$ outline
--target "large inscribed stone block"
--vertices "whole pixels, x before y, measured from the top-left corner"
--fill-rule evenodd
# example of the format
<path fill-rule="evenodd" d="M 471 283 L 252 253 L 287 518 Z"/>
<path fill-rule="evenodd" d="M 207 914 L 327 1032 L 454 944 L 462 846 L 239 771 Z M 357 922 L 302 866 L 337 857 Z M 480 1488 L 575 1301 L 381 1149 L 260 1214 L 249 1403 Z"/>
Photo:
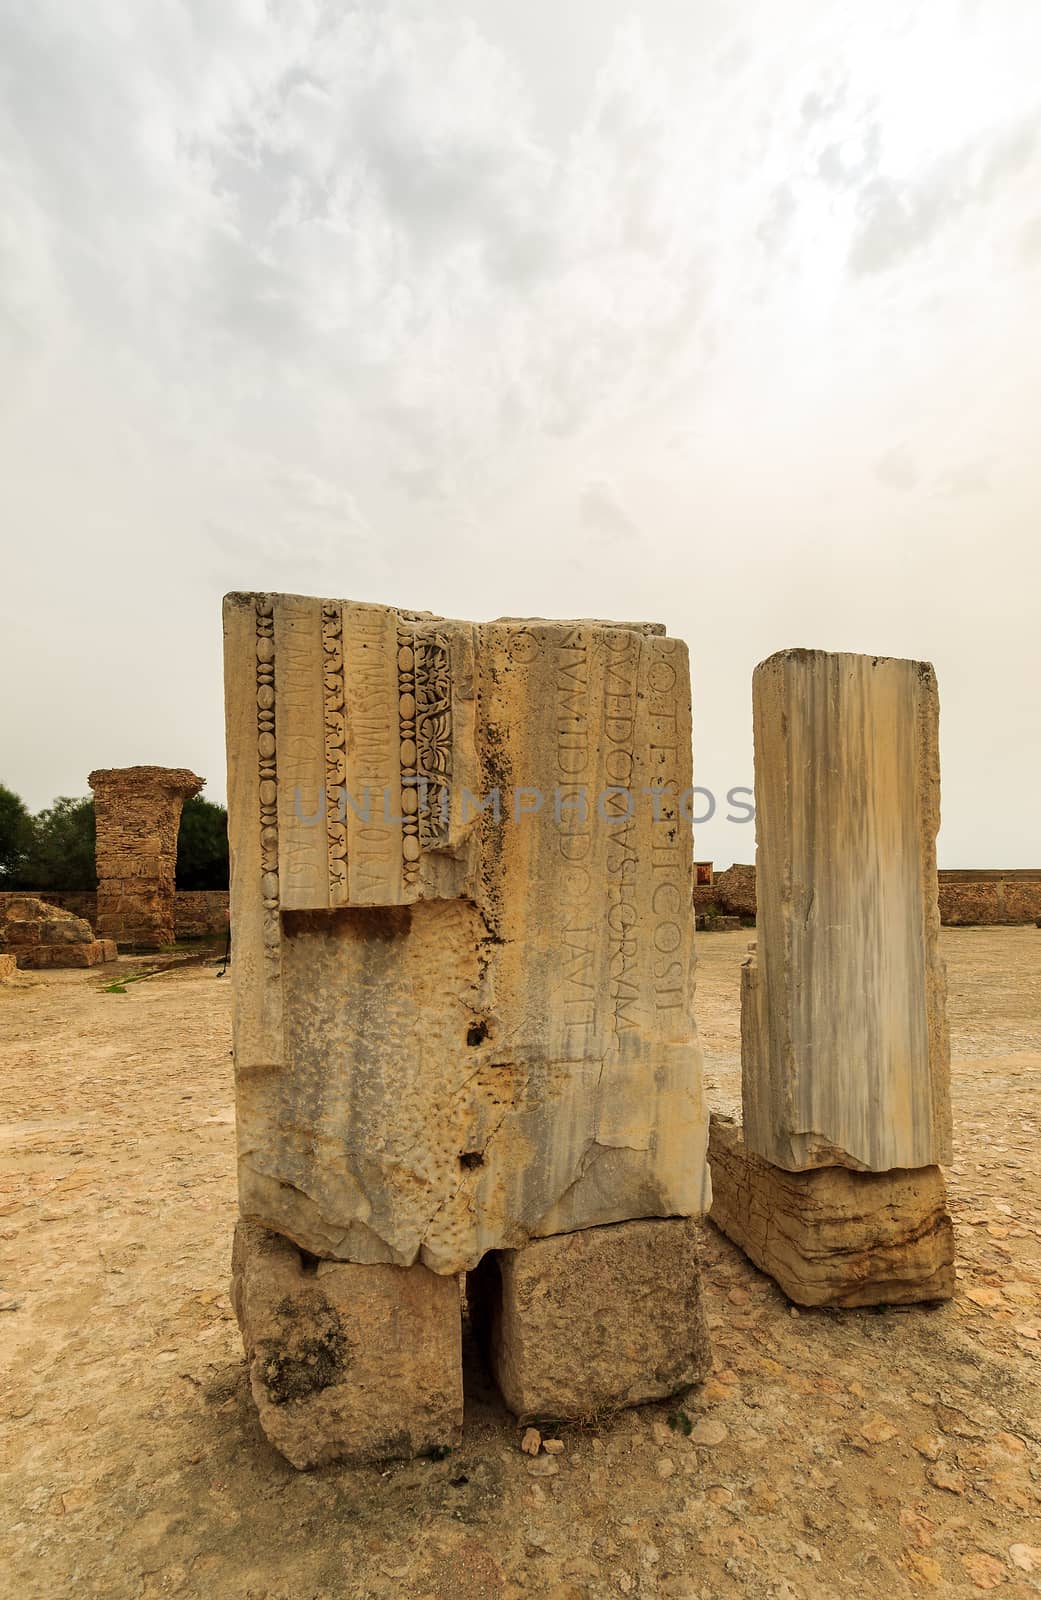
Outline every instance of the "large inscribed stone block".
<path fill-rule="evenodd" d="M 240 1211 L 324 1258 L 427 1266 L 446 1274 L 474 1266 L 486 1250 L 522 1245 L 530 1238 L 643 1216 L 682 1216 L 704 1210 L 708 1197 L 700 1055 L 693 1018 L 690 696 L 686 647 L 654 624 L 504 620 L 477 625 L 348 601 L 236 593 L 224 601 Z"/>
<path fill-rule="evenodd" d="M 503 1397 L 517 1417 L 587 1419 L 623 1407 L 670 1396 L 706 1378 L 712 1364 L 701 1298 L 695 1222 L 676 1218 L 627 1222 L 534 1241 L 524 1248 L 491 1254 L 467 1280 L 472 1319 Z"/>
<path fill-rule="evenodd" d="M 757 852 L 758 952 L 742 973 L 742 1037 L 744 1136 L 747 1149 L 790 1171 L 836 1164 L 873 1171 L 931 1166 L 950 1160 L 949 1051 L 945 1007 L 945 970 L 939 950 L 935 840 L 939 824 L 938 695 L 932 667 L 916 661 L 788 649 L 759 664 L 753 678 Z"/>
<path fill-rule="evenodd" d="M 457 1282 L 425 1269 L 306 1261 L 289 1241 L 254 1224 L 238 1222 L 233 1251 L 232 1297 L 249 1366 L 251 1388 L 265 1436 L 297 1468 L 317 1467 L 338 1460 L 358 1462 L 412 1456 L 459 1443 L 463 1417 L 460 1296 Z"/>

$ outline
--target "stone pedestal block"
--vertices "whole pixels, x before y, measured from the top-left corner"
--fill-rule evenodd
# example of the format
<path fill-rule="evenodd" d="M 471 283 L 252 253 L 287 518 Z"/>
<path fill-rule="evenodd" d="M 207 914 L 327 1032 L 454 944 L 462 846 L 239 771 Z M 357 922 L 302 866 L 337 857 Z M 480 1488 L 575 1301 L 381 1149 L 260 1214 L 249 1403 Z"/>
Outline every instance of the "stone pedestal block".
<path fill-rule="evenodd" d="M 799 1305 L 849 1307 L 950 1299 L 955 1285 L 953 1224 L 947 1211 L 944 1178 L 938 1166 L 871 1174 L 835 1165 L 792 1174 L 746 1150 L 738 1124 L 714 1115 L 711 1120 L 709 1152 L 713 1193 L 710 1219 Z"/>
<path fill-rule="evenodd" d="M 463 1416 L 460 1289 L 457 1278 L 436 1275 L 425 1268 L 333 1263 L 305 1257 L 289 1241 L 254 1224 L 239 1221 L 233 1249 L 232 1297 L 249 1364 L 251 1389 L 266 1437 L 296 1468 L 312 1468 L 340 1460 L 356 1463 L 408 1457 L 459 1443 Z"/>
<path fill-rule="evenodd" d="M 95 802 L 98 887 L 97 896 L 97 927 L 124 948 L 157 949 L 174 942 L 174 895 L 178 829 L 184 801 L 200 792 L 205 780 L 187 770 L 144 766 L 130 768 L 97 770 L 88 776 Z"/>
<path fill-rule="evenodd" d="M 19 964 L 24 968 L 40 969 L 55 968 L 90 968 L 117 960 L 118 951 L 115 941 L 110 939 L 100 939 L 63 946 L 37 946 L 33 951 L 19 951 Z"/>
<path fill-rule="evenodd" d="M 636 1220 L 570 1233 L 490 1255 L 468 1279 L 468 1296 L 475 1330 L 506 1403 L 519 1418 L 591 1419 L 624 1406 L 671 1396 L 704 1379 L 712 1362 L 702 1308 L 695 1224 L 690 1219 Z"/>

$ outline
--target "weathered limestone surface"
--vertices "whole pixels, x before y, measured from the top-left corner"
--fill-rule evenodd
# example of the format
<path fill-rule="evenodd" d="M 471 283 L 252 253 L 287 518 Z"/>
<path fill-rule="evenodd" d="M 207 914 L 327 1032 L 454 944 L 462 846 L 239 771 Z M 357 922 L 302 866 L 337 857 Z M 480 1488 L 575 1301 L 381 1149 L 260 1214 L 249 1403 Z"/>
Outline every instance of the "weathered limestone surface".
<path fill-rule="evenodd" d="M 94 793 L 96 823 L 97 897 L 97 932 L 115 939 L 120 946 L 156 950 L 174 941 L 173 911 L 177 837 L 183 801 L 199 793 L 205 780 L 184 769 L 141 766 L 122 769 L 103 769 L 91 773 L 88 780 Z"/>
<path fill-rule="evenodd" d="M 691 826 L 679 801 L 692 782 L 687 648 L 655 625 L 504 620 L 480 626 L 348 601 L 238 593 L 224 601 L 240 1211 L 321 1257 L 408 1265 L 419 1260 L 442 1274 L 473 1267 L 487 1250 L 633 1217 L 690 1215 L 707 1205 L 706 1121 L 692 1005 Z"/>
<path fill-rule="evenodd" d="M 359 1462 L 415 1455 L 459 1443 L 463 1414 L 460 1293 L 457 1281 L 416 1266 L 410 1268 L 308 1261 L 289 1241 L 254 1224 L 238 1222 L 233 1251 L 232 1298 L 246 1350 L 252 1392 L 266 1437 L 296 1468 L 312 1468 L 338 1460 Z"/>
<path fill-rule="evenodd" d="M 873 1171 L 930 1166 L 950 1160 L 949 1052 L 945 1007 L 945 969 L 939 953 L 935 838 L 939 823 L 938 700 L 934 670 L 921 662 L 790 649 L 758 665 L 753 678 L 759 951 L 744 968 L 742 986 L 744 1140 L 750 1150 L 791 1171 L 837 1164 Z"/>
<path fill-rule="evenodd" d="M 0 896 L 0 951 L 6 951 L 21 969 L 30 969 L 91 967 L 117 958 L 116 944 L 109 939 L 96 940 L 89 924 L 68 912 L 29 895 L 7 893 Z"/>
<path fill-rule="evenodd" d="M 506 1403 L 518 1417 L 588 1418 L 624 1406 L 667 1397 L 705 1378 L 712 1363 L 702 1307 L 695 1223 L 685 1218 L 626 1222 L 535 1241 L 523 1248 L 491 1254 L 468 1279 L 468 1297 L 476 1330 Z"/>
<path fill-rule="evenodd" d="M 798 1305 L 847 1307 L 950 1299 L 955 1286 L 953 1226 L 947 1210 L 944 1177 L 937 1166 L 872 1174 L 834 1165 L 793 1173 L 778 1168 L 745 1149 L 738 1125 L 714 1115 L 711 1120 L 709 1155 L 713 1180 L 712 1221 Z"/>

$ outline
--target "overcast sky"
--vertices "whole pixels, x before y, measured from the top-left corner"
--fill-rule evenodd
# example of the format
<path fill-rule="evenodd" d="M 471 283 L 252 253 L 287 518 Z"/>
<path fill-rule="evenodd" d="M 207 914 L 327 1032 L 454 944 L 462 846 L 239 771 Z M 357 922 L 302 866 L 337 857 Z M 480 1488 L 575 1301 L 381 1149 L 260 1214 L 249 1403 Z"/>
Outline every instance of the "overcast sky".
<path fill-rule="evenodd" d="M 1039 865 L 1041 616 L 1038 524 L 1041 483 L 1041 5 L 1034 1 L 647 0 L 459 0 L 350 4 L 308 0 L 7 0 L 0 15 L 0 515 L 3 525 L 0 778 L 38 809 L 58 793 L 84 794 L 91 767 L 149 762 L 194 768 L 224 798 L 219 598 L 226 589 L 277 589 L 378 600 L 475 619 L 524 614 L 659 619 L 692 647 L 696 779 L 721 801 L 696 850 L 720 863 L 754 858 L 753 828 L 723 821 L 727 788 L 751 783 L 750 675 L 757 660 L 788 644 L 930 658 L 940 678 L 944 816 L 940 865 Z"/>

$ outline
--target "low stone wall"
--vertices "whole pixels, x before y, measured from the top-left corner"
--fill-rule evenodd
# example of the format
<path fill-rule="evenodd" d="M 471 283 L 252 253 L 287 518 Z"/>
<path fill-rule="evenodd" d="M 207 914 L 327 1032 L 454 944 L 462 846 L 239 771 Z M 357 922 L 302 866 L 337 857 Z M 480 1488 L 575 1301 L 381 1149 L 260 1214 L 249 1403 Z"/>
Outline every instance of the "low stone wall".
<path fill-rule="evenodd" d="M 734 863 L 731 867 L 715 873 L 711 886 L 697 886 L 694 891 L 694 904 L 697 914 L 714 911 L 720 915 L 754 920 L 756 915 L 755 865 Z"/>
<path fill-rule="evenodd" d="M 940 870 L 939 875 L 939 899 L 941 922 L 950 925 L 994 925 L 1031 923 L 1041 917 L 1041 869 L 1007 870 Z"/>
<path fill-rule="evenodd" d="M 998 925 L 1031 923 L 1041 916 L 1041 869 L 945 870 L 939 871 L 939 906 L 943 925 Z M 227 890 L 178 891 L 174 900 L 175 938 L 184 940 L 227 937 L 229 896 Z M 694 908 L 699 915 L 712 906 L 719 915 L 754 919 L 756 914 L 755 867 L 747 864 L 737 864 L 715 874 L 713 885 L 694 889 Z M 40 899 L 69 911 L 96 926 L 96 894 L 88 891 L 70 892 L 34 891 Z"/>
<path fill-rule="evenodd" d="M 229 894 L 227 890 L 198 891 L 178 890 L 174 897 L 174 931 L 176 940 L 226 939 L 229 917 Z M 33 892 L 37 898 L 66 910 L 84 919 L 96 928 L 97 908 L 97 894 L 91 891 L 60 891 L 38 890 Z"/>
<path fill-rule="evenodd" d="M 115 941 L 95 939 L 90 923 L 67 910 L 29 894 L 8 892 L 0 895 L 0 949 L 6 955 L 13 956 L 19 969 L 66 968 L 90 967 L 117 959 Z"/>
<path fill-rule="evenodd" d="M 174 902 L 175 937 L 179 940 L 190 940 L 219 937 L 226 938 L 229 924 L 229 894 L 227 890 L 207 891 L 180 890 L 175 893 Z"/>
<path fill-rule="evenodd" d="M 1041 869 L 942 869 L 938 872 L 940 920 L 944 925 L 1014 925 L 1035 922 L 1041 915 Z M 713 907 L 720 916 L 736 916 L 755 919 L 756 911 L 755 866 L 735 863 L 729 868 L 715 874 L 712 886 L 694 888 L 694 906 L 699 915 Z"/>
<path fill-rule="evenodd" d="M 97 902 L 96 891 L 54 891 L 34 889 L 28 892 L 48 904 L 59 907 L 88 922 L 92 928 L 96 928 Z"/>

